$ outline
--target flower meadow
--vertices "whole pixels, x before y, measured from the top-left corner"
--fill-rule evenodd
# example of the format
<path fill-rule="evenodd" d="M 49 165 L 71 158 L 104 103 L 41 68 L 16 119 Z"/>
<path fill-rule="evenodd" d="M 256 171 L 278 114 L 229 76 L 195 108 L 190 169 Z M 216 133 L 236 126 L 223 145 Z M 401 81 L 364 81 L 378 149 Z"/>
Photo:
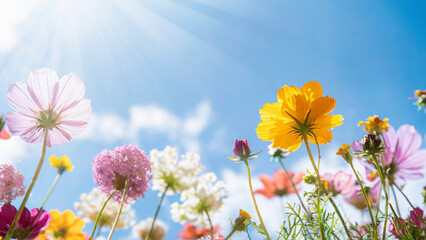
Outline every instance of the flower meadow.
<path fill-rule="evenodd" d="M 418 186 L 418 198 L 423 200 L 423 206 L 414 205 L 404 192 L 405 185 L 411 180 L 423 178 L 426 161 L 426 149 L 422 149 L 422 136 L 413 125 L 391 126 L 392 120 L 374 115 L 357 124 L 365 130 L 365 134 L 349 143 L 342 143 L 336 154 L 349 166 L 350 172 L 341 171 L 320 174 L 321 164 L 320 145 L 327 145 L 333 138 L 332 129 L 340 126 L 345 118 L 337 113 L 332 113 L 337 101 L 328 95 L 319 82 L 309 81 L 302 86 L 284 86 L 277 90 L 277 102 L 265 103 L 260 111 L 260 120 L 256 131 L 259 139 L 270 143 L 268 149 L 251 149 L 247 139 L 236 139 L 234 146 L 229 146 L 229 164 L 241 164 L 246 168 L 251 199 L 245 199 L 253 204 L 255 211 L 250 213 L 245 209 L 235 209 L 235 219 L 229 219 L 230 231 L 224 233 L 223 226 L 213 224 L 227 198 L 233 194 L 221 179 L 202 165 L 199 155 L 191 152 L 181 153 L 173 146 L 145 149 L 141 146 L 126 144 L 99 152 L 92 160 L 93 180 L 98 187 L 80 195 L 80 200 L 66 210 L 45 209 L 45 205 L 63 174 L 73 174 L 74 164 L 68 156 L 45 155 L 48 147 L 54 152 L 56 144 L 73 144 L 72 139 L 84 131 L 90 121 L 92 109 L 90 100 L 85 97 L 85 83 L 72 72 L 60 78 L 54 70 L 43 68 L 30 73 L 26 83 L 19 82 L 11 85 L 7 95 L 8 104 L 15 111 L 6 113 L 0 120 L 0 141 L 9 141 L 12 135 L 21 137 L 24 141 L 41 147 L 41 155 L 38 163 L 34 160 L 34 176 L 24 176 L 13 165 L 0 164 L 0 239 L 44 239 L 49 240 L 106 239 L 99 235 L 101 230 L 108 232 L 107 239 L 116 239 L 113 234 L 117 228 L 128 228 L 129 239 L 160 240 L 172 235 L 179 239 L 232 239 L 237 236 L 249 239 L 426 239 L 426 186 Z M 43 164 L 48 164 L 58 172 L 38 209 L 28 209 L 29 195 L 43 193 L 33 191 L 34 186 L 42 183 L 38 180 Z M 277 230 L 266 225 L 261 210 L 269 207 L 258 205 L 257 198 L 280 198 L 285 212 Z M 138 222 L 132 206 L 136 201 L 143 201 L 148 190 L 158 192 L 158 206 L 153 216 L 137 216 L 146 218 Z M 250 166 L 262 161 L 266 164 L 278 163 L 281 168 L 270 174 L 262 174 L 259 179 L 262 184 L 261 188 L 254 189 Z M 310 172 L 303 169 L 288 169 L 286 160 L 294 151 L 303 151 L 309 159 L 314 171 Z M 182 225 L 180 233 L 170 233 L 165 221 L 158 218 L 159 212 L 169 210 L 172 220 Z M 340 201 L 346 201 L 365 216 L 359 220 L 344 214 Z M 412 99 L 420 110 L 426 107 L 426 91 L 416 90 Z M 268 152 L 272 162 L 266 162 L 257 157 L 262 150 Z M 400 209 L 403 202 L 411 207 L 408 215 L 402 215 Z M 170 203 L 164 200 L 171 196 L 178 196 L 179 201 Z M 83 233 L 84 226 L 93 222 L 93 229 Z M 290 195 L 298 196 L 296 203 L 285 199 Z M 24 186 L 24 178 L 31 179 L 29 186 Z M 363 167 L 361 172 L 355 165 Z M 404 197 L 397 198 L 396 193 Z M 258 221 L 251 216 L 257 216 Z"/>

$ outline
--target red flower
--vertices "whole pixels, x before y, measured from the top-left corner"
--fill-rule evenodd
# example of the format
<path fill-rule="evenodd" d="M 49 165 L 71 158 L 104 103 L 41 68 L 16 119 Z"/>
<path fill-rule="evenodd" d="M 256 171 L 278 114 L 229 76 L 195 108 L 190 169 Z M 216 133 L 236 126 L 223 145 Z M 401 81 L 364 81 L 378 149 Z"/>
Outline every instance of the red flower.
<path fill-rule="evenodd" d="M 202 238 L 200 237 L 205 237 L 210 235 L 210 228 L 200 228 L 195 226 L 189 222 L 183 227 L 182 231 L 176 236 L 182 239 L 192 240 Z M 215 232 L 219 231 L 220 227 L 219 226 L 215 226 L 213 229 L 213 232 Z"/>
<path fill-rule="evenodd" d="M 261 175 L 259 179 L 264 184 L 264 189 L 259 189 L 254 192 L 260 194 L 261 194 L 267 197 L 267 198 L 271 198 L 277 196 L 282 196 L 287 195 L 291 193 L 296 193 L 288 177 L 284 170 L 275 170 L 273 179 L 267 175 Z M 295 175 L 292 171 L 288 171 L 289 176 L 295 185 L 299 184 L 303 179 L 304 173 L 300 173 Z M 298 191 L 301 189 L 297 189 Z"/>

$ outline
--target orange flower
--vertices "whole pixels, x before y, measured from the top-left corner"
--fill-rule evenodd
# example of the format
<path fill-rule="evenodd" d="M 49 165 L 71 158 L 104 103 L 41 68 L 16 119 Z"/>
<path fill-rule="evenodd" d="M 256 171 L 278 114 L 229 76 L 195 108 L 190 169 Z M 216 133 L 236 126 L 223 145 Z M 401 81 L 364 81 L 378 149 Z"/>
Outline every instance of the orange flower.
<path fill-rule="evenodd" d="M 256 190 L 255 193 L 261 194 L 267 197 L 267 198 L 271 198 L 277 196 L 284 196 L 295 192 L 293 187 L 288 177 L 284 170 L 275 170 L 273 179 L 267 175 L 261 175 L 260 180 L 263 184 L 265 188 Z M 300 173 L 295 175 L 293 172 L 289 171 L 288 172 L 291 179 L 295 185 L 299 183 L 303 180 L 304 173 Z"/>
<path fill-rule="evenodd" d="M 328 130 L 342 124 L 343 118 L 341 115 L 328 115 L 334 108 L 336 103 L 335 99 L 328 96 L 322 96 L 323 92 L 321 85 L 317 81 L 312 81 L 307 83 L 301 88 L 286 85 L 279 90 L 277 96 L 278 102 L 272 103 L 266 103 L 260 111 L 262 122 L 258 124 L 257 133 L 259 138 L 265 141 L 273 141 L 273 147 L 277 148 L 281 148 L 291 152 L 297 150 L 300 146 L 303 140 L 303 136 L 307 136 L 309 142 L 316 144 L 324 144 L 331 141 L 332 133 Z"/>
<path fill-rule="evenodd" d="M 358 126 L 364 126 L 365 124 L 364 130 L 367 132 L 380 134 L 383 132 L 388 130 L 389 124 L 387 121 L 389 120 L 388 118 L 380 119 L 378 115 L 374 115 L 373 117 L 370 116 L 367 121 L 363 122 L 364 121 L 360 121 L 358 124 Z"/>

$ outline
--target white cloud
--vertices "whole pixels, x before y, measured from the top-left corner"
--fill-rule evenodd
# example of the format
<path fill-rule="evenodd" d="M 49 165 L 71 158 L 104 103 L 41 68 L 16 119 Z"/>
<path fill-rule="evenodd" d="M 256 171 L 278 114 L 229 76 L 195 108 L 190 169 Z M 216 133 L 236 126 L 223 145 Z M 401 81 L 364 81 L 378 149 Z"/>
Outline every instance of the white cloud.
<path fill-rule="evenodd" d="M 5 0 L 0 2 L 0 52 L 9 50 L 13 48 L 16 44 L 18 40 L 19 36 L 18 32 L 18 28 L 22 22 L 29 17 L 32 11 L 37 5 L 39 1 L 27 0 L 29 1 L 23 1 Z"/>
<path fill-rule="evenodd" d="M 198 140 L 199 135 L 203 132 L 208 125 L 212 114 L 211 105 L 209 101 L 203 101 L 197 105 L 195 109 L 186 116 L 181 118 L 166 108 L 154 104 L 144 105 L 136 105 L 129 108 L 129 119 L 125 119 L 118 115 L 112 113 L 100 114 L 93 113 L 92 118 L 87 129 L 76 139 L 89 139 L 99 141 L 113 142 L 119 140 L 136 140 L 140 132 L 153 132 L 159 134 L 163 134 L 169 139 L 174 141 L 177 140 L 188 150 L 196 152 L 200 152 L 200 144 Z"/>
<path fill-rule="evenodd" d="M 14 165 L 23 159 L 26 155 L 26 149 L 27 144 L 19 137 L 12 136 L 9 140 L 0 140 L 0 164 L 9 164 Z"/>

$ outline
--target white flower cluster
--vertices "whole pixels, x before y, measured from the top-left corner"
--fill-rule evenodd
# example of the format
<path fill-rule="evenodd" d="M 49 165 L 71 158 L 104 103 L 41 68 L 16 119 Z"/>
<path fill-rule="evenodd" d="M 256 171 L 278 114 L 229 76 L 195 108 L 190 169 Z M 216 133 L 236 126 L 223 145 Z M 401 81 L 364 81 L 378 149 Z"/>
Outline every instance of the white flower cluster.
<path fill-rule="evenodd" d="M 223 202 L 227 195 L 226 187 L 223 181 L 217 181 L 217 178 L 215 174 L 211 172 L 200 176 L 197 179 L 196 186 L 181 193 L 181 204 L 176 202 L 171 205 L 171 214 L 173 220 L 182 224 L 189 221 L 198 226 L 205 227 L 209 225 L 208 217 L 206 213 L 207 211 L 211 219 L 215 213 L 217 213 L 220 208 L 223 204 Z"/>
<path fill-rule="evenodd" d="M 145 240 L 147 236 L 148 235 L 152 224 L 153 218 L 148 218 L 146 219 L 141 221 L 133 227 L 132 232 L 132 238 L 135 239 Z M 168 230 L 168 225 L 162 221 L 158 219 L 156 219 L 153 230 L 151 236 L 151 240 L 160 240 L 164 238 L 165 237 Z"/>
<path fill-rule="evenodd" d="M 224 239 L 223 236 L 222 236 L 219 234 L 214 234 L 213 236 L 213 240 L 222 240 Z M 199 238 L 198 240 L 212 240 L 211 236 L 209 234 L 208 236 Z"/>
<path fill-rule="evenodd" d="M 203 166 L 199 164 L 200 159 L 199 155 L 192 153 L 187 153 L 181 156 L 181 160 L 178 162 L 178 154 L 176 148 L 168 146 L 162 151 L 155 149 L 150 152 L 151 161 L 153 162 L 152 171 L 153 176 L 152 181 L 153 185 L 152 190 L 159 190 L 159 197 L 164 191 L 168 184 L 170 187 L 167 192 L 167 195 L 172 195 L 186 190 L 194 186 L 196 180 L 196 176 L 203 170 Z"/>
<path fill-rule="evenodd" d="M 108 197 L 98 188 L 93 188 L 90 193 L 84 193 L 80 195 L 81 202 L 75 202 L 73 207 L 77 210 L 77 214 L 82 217 L 85 222 L 95 222 L 97 215 L 101 209 Z M 99 222 L 100 226 L 112 226 L 116 217 L 120 207 L 120 203 L 110 200 L 107 204 L 102 213 Z M 135 214 L 133 209 L 131 209 L 130 205 L 124 204 L 117 226 L 117 228 L 127 228 L 135 223 Z"/>

